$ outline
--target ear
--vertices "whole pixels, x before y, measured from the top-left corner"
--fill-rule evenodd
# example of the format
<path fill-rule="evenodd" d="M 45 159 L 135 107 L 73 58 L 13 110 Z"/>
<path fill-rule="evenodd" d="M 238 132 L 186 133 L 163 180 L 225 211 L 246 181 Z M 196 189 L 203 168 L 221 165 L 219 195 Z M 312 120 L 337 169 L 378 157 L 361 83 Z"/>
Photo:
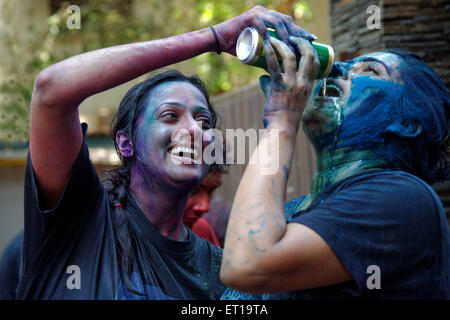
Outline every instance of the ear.
<path fill-rule="evenodd" d="M 420 135 L 423 130 L 423 128 L 421 124 L 416 120 L 412 120 L 414 121 L 402 121 L 401 123 L 395 122 L 397 123 L 392 124 L 387 128 L 387 132 L 390 132 L 404 138 L 414 138 Z"/>
<path fill-rule="evenodd" d="M 122 157 L 127 158 L 132 157 L 134 154 L 134 150 L 132 142 L 129 136 L 125 131 L 119 130 L 116 134 L 116 144 L 122 156 Z"/>

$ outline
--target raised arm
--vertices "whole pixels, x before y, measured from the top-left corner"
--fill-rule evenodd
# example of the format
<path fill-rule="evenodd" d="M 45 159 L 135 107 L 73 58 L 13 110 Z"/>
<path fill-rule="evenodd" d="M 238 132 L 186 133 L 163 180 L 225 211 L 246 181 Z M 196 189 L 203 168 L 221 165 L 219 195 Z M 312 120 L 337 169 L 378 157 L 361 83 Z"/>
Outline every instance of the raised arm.
<path fill-rule="evenodd" d="M 41 207 L 49 208 L 55 205 L 62 192 L 72 166 L 81 147 L 83 139 L 78 114 L 78 106 L 82 101 L 90 96 L 122 84 L 155 69 L 194 57 L 205 52 L 218 50 L 216 40 L 210 27 L 200 30 L 159 40 L 121 45 L 97 50 L 72 57 L 57 63 L 41 71 L 35 81 L 31 104 L 30 157 L 40 192 Z M 242 15 L 214 26 L 217 36 L 220 49 L 231 54 L 235 54 L 235 43 L 242 29 L 251 25 L 256 27 L 262 35 L 267 33 L 266 25 L 274 25 L 287 43 L 288 33 L 294 34 L 304 32 L 295 26 L 289 17 L 260 7 L 255 7 Z"/>
<path fill-rule="evenodd" d="M 267 76 L 260 81 L 266 94 L 266 103 L 264 109 L 264 117 L 267 131 L 260 141 L 252 156 L 236 193 L 226 233 L 221 271 L 221 279 L 227 285 L 242 292 L 265 293 L 298 290 L 334 284 L 350 280 L 350 276 L 328 245 L 317 233 L 303 225 L 296 223 L 286 223 L 284 211 L 284 197 L 295 144 L 295 140 L 303 111 L 310 97 L 313 83 L 318 66 L 318 61 L 313 48 L 304 38 L 290 38 L 302 54 L 298 71 L 294 54 L 283 42 L 271 38 L 270 43 L 264 40 L 264 49 L 267 54 L 267 65 L 271 80 Z M 284 73 L 280 70 L 271 43 L 283 57 Z"/>
<path fill-rule="evenodd" d="M 35 81 L 31 105 L 30 156 L 40 192 L 41 207 L 49 208 L 55 205 L 61 194 L 70 171 L 82 144 L 82 135 L 78 113 L 78 106 L 85 99 L 92 95 L 109 89 L 126 82 L 155 69 L 189 58 L 207 51 L 213 51 L 215 46 L 214 36 L 210 30 L 205 29 L 166 39 L 121 45 L 89 52 L 72 57 L 57 63 L 41 71 Z"/>

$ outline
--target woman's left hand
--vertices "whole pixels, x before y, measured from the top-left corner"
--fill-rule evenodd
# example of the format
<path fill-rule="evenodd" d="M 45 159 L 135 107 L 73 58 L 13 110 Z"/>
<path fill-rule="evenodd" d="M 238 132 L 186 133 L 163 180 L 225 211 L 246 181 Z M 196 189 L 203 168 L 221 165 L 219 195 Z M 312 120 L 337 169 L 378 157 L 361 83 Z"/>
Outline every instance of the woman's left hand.
<path fill-rule="evenodd" d="M 285 44 L 289 45 L 289 36 L 301 37 L 310 40 L 316 39 L 316 37 L 295 24 L 293 20 L 290 16 L 271 10 L 265 8 L 261 6 L 257 6 L 236 17 L 214 26 L 214 28 L 217 33 L 221 50 L 236 56 L 236 43 L 239 36 L 243 29 L 250 26 L 255 27 L 258 31 L 266 40 L 270 37 L 267 29 L 268 26 L 273 27 L 280 38 Z"/>

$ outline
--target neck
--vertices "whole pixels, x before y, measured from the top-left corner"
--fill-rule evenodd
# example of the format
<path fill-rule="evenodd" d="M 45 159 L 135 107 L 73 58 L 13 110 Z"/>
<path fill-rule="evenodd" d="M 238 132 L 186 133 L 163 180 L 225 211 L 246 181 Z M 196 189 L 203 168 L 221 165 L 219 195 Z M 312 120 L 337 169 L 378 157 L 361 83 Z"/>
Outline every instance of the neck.
<path fill-rule="evenodd" d="M 327 148 L 317 153 L 318 157 L 317 162 L 318 170 L 313 179 L 311 190 L 311 200 L 315 200 L 316 196 L 330 186 L 349 177 L 359 173 L 387 167 L 387 162 L 373 152 L 371 151 L 356 151 L 349 148 L 341 148 L 334 151 L 332 156 Z"/>
<path fill-rule="evenodd" d="M 142 211 L 146 217 L 158 230 L 162 235 L 173 240 L 184 240 L 188 238 L 188 233 L 183 223 L 183 218 L 184 210 L 189 194 L 188 192 L 176 192 L 167 188 L 161 188 L 159 184 L 156 186 L 142 178 L 143 176 L 136 167 L 131 170 L 130 185 L 130 191 Z"/>

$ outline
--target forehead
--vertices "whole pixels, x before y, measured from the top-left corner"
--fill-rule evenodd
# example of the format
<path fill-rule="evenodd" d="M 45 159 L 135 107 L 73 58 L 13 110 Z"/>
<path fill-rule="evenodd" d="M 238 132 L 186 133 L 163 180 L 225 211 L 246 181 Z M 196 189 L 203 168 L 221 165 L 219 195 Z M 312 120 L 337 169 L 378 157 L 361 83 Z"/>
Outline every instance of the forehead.
<path fill-rule="evenodd" d="M 189 107 L 208 108 L 206 99 L 200 90 L 192 84 L 186 81 L 168 81 L 159 84 L 152 89 L 148 98 L 147 111 L 154 112 L 162 105 L 171 103 L 179 105 L 183 107 Z"/>
<path fill-rule="evenodd" d="M 397 69 L 400 65 L 402 61 L 402 58 L 395 54 L 387 52 L 373 52 L 375 53 L 371 53 L 359 56 L 349 61 L 349 63 L 355 64 L 359 62 L 374 61 L 379 62 L 391 69 Z"/>
<path fill-rule="evenodd" d="M 359 62 L 364 64 L 369 63 L 378 63 L 382 65 L 387 72 L 389 78 L 395 81 L 401 81 L 401 65 L 404 59 L 395 54 L 387 52 L 375 52 L 359 56 L 353 59 L 348 61 L 352 66 L 358 65 Z"/>

